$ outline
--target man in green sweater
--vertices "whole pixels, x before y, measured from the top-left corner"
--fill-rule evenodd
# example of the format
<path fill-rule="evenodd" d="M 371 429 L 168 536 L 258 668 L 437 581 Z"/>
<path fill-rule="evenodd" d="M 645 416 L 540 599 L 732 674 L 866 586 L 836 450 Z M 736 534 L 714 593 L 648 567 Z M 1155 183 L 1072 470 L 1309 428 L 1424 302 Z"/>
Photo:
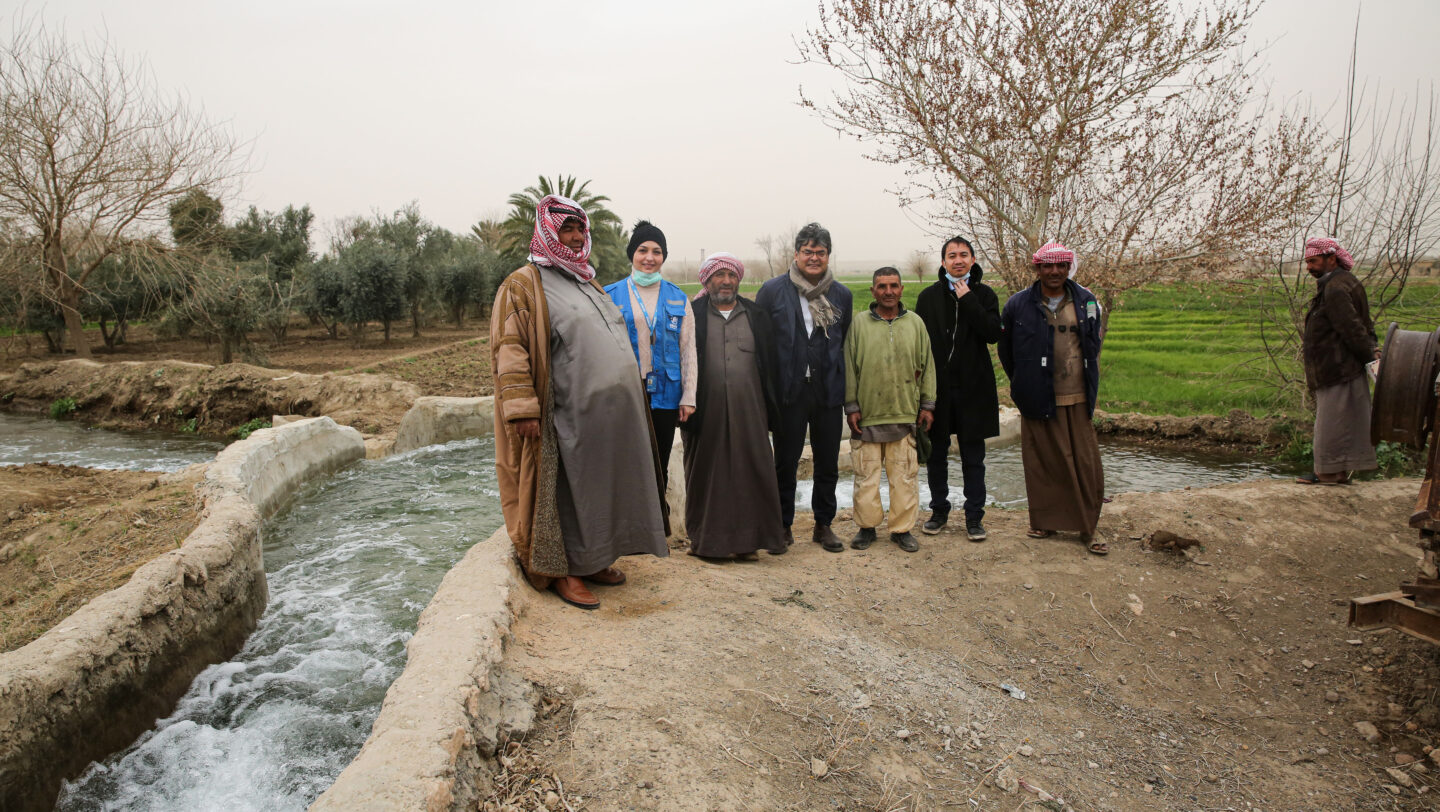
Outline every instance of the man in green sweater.
<path fill-rule="evenodd" d="M 918 543 L 911 532 L 918 517 L 918 464 L 915 430 L 928 431 L 932 423 L 936 397 L 936 376 L 928 334 L 922 320 L 901 303 L 903 284 L 898 269 L 883 266 L 872 275 L 870 314 L 853 319 L 845 345 L 846 391 L 844 410 L 851 433 L 850 443 L 854 473 L 854 520 L 860 529 L 850 543 L 855 550 L 867 549 L 876 539 L 876 528 L 885 515 L 878 490 L 882 468 L 888 478 L 890 503 L 889 522 L 890 539 L 906 552 L 918 551 Z"/>

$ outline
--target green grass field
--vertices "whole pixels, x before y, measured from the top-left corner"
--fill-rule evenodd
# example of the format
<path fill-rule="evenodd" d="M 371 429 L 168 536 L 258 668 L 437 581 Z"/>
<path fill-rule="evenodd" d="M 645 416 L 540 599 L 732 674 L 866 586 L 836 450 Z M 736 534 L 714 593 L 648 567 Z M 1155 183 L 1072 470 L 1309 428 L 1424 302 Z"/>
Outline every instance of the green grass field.
<path fill-rule="evenodd" d="M 1110 317 L 1101 363 L 1100 407 L 1108 411 L 1179 415 L 1224 414 L 1236 408 L 1256 416 L 1279 415 L 1309 418 L 1295 391 L 1278 391 L 1267 366 L 1261 323 L 1267 298 L 1278 302 L 1279 292 L 1273 285 L 1251 281 L 1205 285 L 1190 283 L 1163 284 L 1130 293 Z M 1403 329 L 1432 331 L 1440 326 L 1440 279 L 1411 280 L 1401 300 L 1377 317 L 1377 332 L 1382 339 L 1390 321 L 1398 322 Z M 845 280 L 854 293 L 857 312 L 867 308 L 871 300 L 866 282 Z M 907 279 L 903 298 L 912 307 L 918 292 L 928 284 Z M 742 294 L 752 298 L 759 284 L 742 284 Z M 1293 359 L 1284 365 L 1290 376 L 1301 375 Z M 1002 394 L 1008 390 L 1008 382 L 996 363 Z M 692 294 L 700 289 L 697 283 L 680 286 Z M 1009 292 L 997 287 L 1002 305 Z"/>

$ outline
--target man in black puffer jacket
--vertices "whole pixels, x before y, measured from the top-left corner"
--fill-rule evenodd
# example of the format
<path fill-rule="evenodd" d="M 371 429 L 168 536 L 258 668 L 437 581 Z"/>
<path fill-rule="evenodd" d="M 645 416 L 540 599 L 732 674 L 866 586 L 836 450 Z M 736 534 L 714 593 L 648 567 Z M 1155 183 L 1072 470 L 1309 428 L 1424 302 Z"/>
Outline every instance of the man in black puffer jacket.
<path fill-rule="evenodd" d="M 921 528 L 926 534 L 937 534 L 947 523 L 950 510 L 947 462 L 951 434 L 956 436 L 961 459 L 967 537 L 976 543 L 987 538 L 982 522 L 986 497 L 984 456 L 986 439 L 999 434 L 997 389 L 989 345 L 995 344 L 1001 336 L 1001 320 L 997 294 L 982 282 L 983 272 L 967 239 L 957 236 L 942 245 L 942 264 L 937 282 L 920 292 L 914 310 L 926 324 L 937 369 L 937 405 L 930 435 L 932 451 L 927 463 L 932 515 Z"/>

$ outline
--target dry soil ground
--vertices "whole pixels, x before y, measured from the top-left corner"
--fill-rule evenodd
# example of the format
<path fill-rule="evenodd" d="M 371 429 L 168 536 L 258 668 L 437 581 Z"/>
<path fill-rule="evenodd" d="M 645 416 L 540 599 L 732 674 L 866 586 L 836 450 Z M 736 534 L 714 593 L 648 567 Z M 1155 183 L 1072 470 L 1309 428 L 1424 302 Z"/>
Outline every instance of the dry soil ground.
<path fill-rule="evenodd" d="M 1094 809 L 1315 810 L 1434 809 L 1440 742 L 1440 651 L 1395 632 L 1363 633 L 1346 627 L 1348 598 L 1391 590 L 1414 573 L 1418 552 L 1404 523 L 1416 497 L 1415 479 L 1322 489 L 1267 480 L 1193 491 L 1119 495 L 1101 520 L 1113 551 L 1107 558 L 1091 557 L 1074 539 L 1030 540 L 1024 511 L 990 513 L 991 540 L 974 545 L 952 531 L 922 539 L 920 552 L 909 556 L 883 539 L 867 552 L 828 553 L 804 539 L 786 556 L 714 565 L 685 555 L 627 560 L 630 584 L 604 590 L 600 610 L 584 613 L 542 594 L 516 625 L 510 663 L 545 689 L 545 722 L 525 744 L 512 744 L 489 808 L 533 809 L 551 791 L 559 809 L 768 810 Z M 1189 556 L 1147 549 L 1146 538 L 1159 529 L 1201 541 Z M 1024 700 L 1001 691 L 1002 682 L 1025 691 Z"/>
<path fill-rule="evenodd" d="M 410 337 L 408 325 L 397 325 L 390 342 L 383 342 L 378 332 L 367 333 L 360 343 L 346 338 L 330 339 L 325 331 L 297 319 L 291 326 L 284 343 L 274 344 L 258 338 L 254 345 L 260 356 L 251 359 L 239 355 L 234 359 L 278 369 L 319 374 L 332 371 L 374 372 L 417 384 L 424 395 L 476 396 L 490 393 L 488 322 L 472 322 L 459 329 L 444 324 L 426 327 L 421 338 Z M 217 347 L 195 339 L 158 338 L 151 329 L 139 324 L 128 331 L 128 341 L 111 352 L 105 350 L 98 330 L 92 330 L 95 361 L 154 361 L 175 360 L 216 365 L 219 361 Z M 30 334 L 0 338 L 0 374 L 12 371 L 22 364 L 63 358 L 46 352 L 43 339 Z"/>
<path fill-rule="evenodd" d="M 0 652 L 23 646 L 87 602 L 90 598 L 124 584 L 137 567 L 180 544 L 197 523 L 194 488 L 199 476 L 194 470 L 166 476 L 152 472 L 106 471 L 59 465 L 35 464 L 0 468 Z"/>

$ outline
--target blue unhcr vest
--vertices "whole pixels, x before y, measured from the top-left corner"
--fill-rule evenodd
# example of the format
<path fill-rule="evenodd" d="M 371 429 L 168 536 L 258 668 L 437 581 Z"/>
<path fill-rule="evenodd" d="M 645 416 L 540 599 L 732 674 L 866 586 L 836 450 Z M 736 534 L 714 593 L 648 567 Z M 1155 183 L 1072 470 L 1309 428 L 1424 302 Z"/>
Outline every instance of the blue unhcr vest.
<path fill-rule="evenodd" d="M 661 279 L 655 314 L 649 314 L 655 318 L 655 326 L 652 332 L 651 360 L 655 387 L 651 395 L 651 409 L 678 409 L 683 391 L 680 340 L 686 298 L 685 293 L 674 284 Z M 638 339 L 630 291 L 630 276 L 604 287 L 624 316 L 632 348 L 639 364 Z"/>

